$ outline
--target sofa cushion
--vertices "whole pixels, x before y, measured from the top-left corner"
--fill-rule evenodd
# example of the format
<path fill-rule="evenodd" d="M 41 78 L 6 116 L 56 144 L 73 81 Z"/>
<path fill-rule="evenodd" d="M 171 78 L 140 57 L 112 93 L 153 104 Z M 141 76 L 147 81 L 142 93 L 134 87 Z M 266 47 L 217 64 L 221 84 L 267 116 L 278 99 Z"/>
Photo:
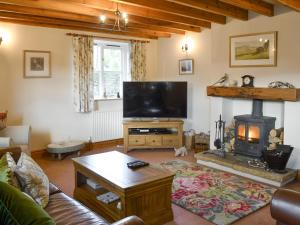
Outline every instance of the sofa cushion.
<path fill-rule="evenodd" d="M 11 184 L 17 188 L 20 189 L 20 186 L 18 181 L 16 177 L 14 171 L 15 173 L 16 166 L 17 166 L 15 161 L 10 152 L 7 152 L 5 155 L 7 162 L 9 168 L 11 172 L 10 174 L 11 178 Z"/>
<path fill-rule="evenodd" d="M 49 215 L 53 218 L 57 225 L 75 225 L 79 224 L 84 225 L 108 225 L 108 223 L 102 218 L 91 211 L 81 204 L 75 200 L 69 197 L 63 193 L 58 193 L 56 194 L 50 195 L 50 199 L 49 203 L 45 209 Z"/>
<path fill-rule="evenodd" d="M 21 149 L 18 147 L 9 147 L 11 148 L 0 149 L 0 158 L 8 152 L 11 154 L 15 162 L 18 162 L 19 159 L 21 154 Z"/>
<path fill-rule="evenodd" d="M 7 163 L 6 155 L 5 155 L 1 157 L 0 162 L 0 181 L 7 183 L 11 183 L 11 172 L 9 167 L 8 166 L 8 161 Z"/>
<path fill-rule="evenodd" d="M 49 182 L 48 178 L 43 171 L 35 161 L 29 156 L 25 153 L 22 152 L 19 160 L 16 167 L 15 172 L 19 181 L 22 191 L 26 192 L 28 194 L 40 205 L 44 208 L 46 207 L 49 201 Z"/>
<path fill-rule="evenodd" d="M 51 195 L 62 192 L 60 189 L 53 184 L 51 183 L 49 183 L 49 195 Z"/>
<path fill-rule="evenodd" d="M 6 215 L 4 217 L 0 216 L 0 224 L 23 225 L 55 225 L 55 223 L 49 215 L 37 204 L 29 198 L 16 188 L 10 185 L 0 181 L 0 200 L 1 210 L 0 214 Z"/>

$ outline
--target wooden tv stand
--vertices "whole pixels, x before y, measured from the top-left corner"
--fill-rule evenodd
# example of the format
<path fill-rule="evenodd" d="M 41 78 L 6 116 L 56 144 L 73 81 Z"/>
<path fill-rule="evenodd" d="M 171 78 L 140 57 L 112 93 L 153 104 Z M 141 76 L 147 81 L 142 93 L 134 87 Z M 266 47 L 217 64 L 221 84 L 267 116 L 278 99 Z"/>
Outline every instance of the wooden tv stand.
<path fill-rule="evenodd" d="M 183 121 L 181 120 L 152 121 L 136 121 L 132 120 L 128 121 L 125 120 L 123 123 L 124 147 L 124 152 L 127 153 L 130 149 L 153 148 L 177 148 L 182 147 L 183 127 Z M 146 130 L 157 129 L 166 129 L 162 132 L 137 132 L 137 129 L 142 129 Z"/>

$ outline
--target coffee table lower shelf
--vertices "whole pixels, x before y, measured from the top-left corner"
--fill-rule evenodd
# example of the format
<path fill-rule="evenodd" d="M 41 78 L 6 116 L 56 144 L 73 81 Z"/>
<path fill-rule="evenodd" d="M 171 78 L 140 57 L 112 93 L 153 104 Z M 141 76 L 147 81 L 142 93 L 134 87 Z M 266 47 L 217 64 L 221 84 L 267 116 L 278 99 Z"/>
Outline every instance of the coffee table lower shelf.
<path fill-rule="evenodd" d="M 166 176 L 160 179 L 152 180 L 149 182 L 138 185 L 132 186 L 129 188 L 122 188 L 118 186 L 106 179 L 75 162 L 74 164 L 75 168 L 75 181 L 74 198 L 110 222 L 114 222 L 128 216 L 135 215 L 143 219 L 146 225 L 162 225 L 173 220 L 173 214 L 171 204 L 171 190 L 173 178 L 174 175 Z M 108 192 L 112 192 L 120 197 L 120 199 L 108 204 L 102 202 L 95 197 Z M 87 184 L 87 179 L 91 179 L 102 186 L 96 191 Z M 146 170 L 152 171 L 154 169 L 147 168 Z M 145 170 L 143 167 L 141 171 Z"/>

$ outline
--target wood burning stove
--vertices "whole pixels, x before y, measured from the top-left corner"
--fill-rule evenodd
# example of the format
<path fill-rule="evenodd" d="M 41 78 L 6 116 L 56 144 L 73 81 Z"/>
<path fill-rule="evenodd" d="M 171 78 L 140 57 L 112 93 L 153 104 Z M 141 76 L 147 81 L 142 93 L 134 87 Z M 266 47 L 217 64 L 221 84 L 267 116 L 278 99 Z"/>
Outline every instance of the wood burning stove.
<path fill-rule="evenodd" d="M 263 150 L 267 148 L 268 142 L 268 136 L 271 129 L 275 128 L 275 123 L 276 117 L 269 117 L 263 116 L 263 100 L 254 99 L 253 102 L 252 115 L 239 115 L 234 117 L 235 121 L 235 138 L 234 153 L 244 155 L 256 158 L 261 158 Z"/>

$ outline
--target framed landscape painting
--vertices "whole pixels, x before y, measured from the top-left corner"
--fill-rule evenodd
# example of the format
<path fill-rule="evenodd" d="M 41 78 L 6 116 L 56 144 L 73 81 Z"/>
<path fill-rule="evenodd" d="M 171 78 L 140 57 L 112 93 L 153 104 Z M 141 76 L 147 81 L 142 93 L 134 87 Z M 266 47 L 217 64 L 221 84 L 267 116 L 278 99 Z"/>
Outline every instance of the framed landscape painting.
<path fill-rule="evenodd" d="M 194 72 L 194 60 L 192 59 L 181 59 L 183 60 L 179 60 L 179 75 L 192 75 Z"/>
<path fill-rule="evenodd" d="M 51 58 L 50 51 L 40 51 L 24 50 L 24 78 L 47 78 L 51 77 Z"/>
<path fill-rule="evenodd" d="M 243 35 L 233 36 L 230 37 L 230 67 L 271 67 L 277 65 L 277 32 L 268 32 L 266 33 L 259 33 Z"/>

